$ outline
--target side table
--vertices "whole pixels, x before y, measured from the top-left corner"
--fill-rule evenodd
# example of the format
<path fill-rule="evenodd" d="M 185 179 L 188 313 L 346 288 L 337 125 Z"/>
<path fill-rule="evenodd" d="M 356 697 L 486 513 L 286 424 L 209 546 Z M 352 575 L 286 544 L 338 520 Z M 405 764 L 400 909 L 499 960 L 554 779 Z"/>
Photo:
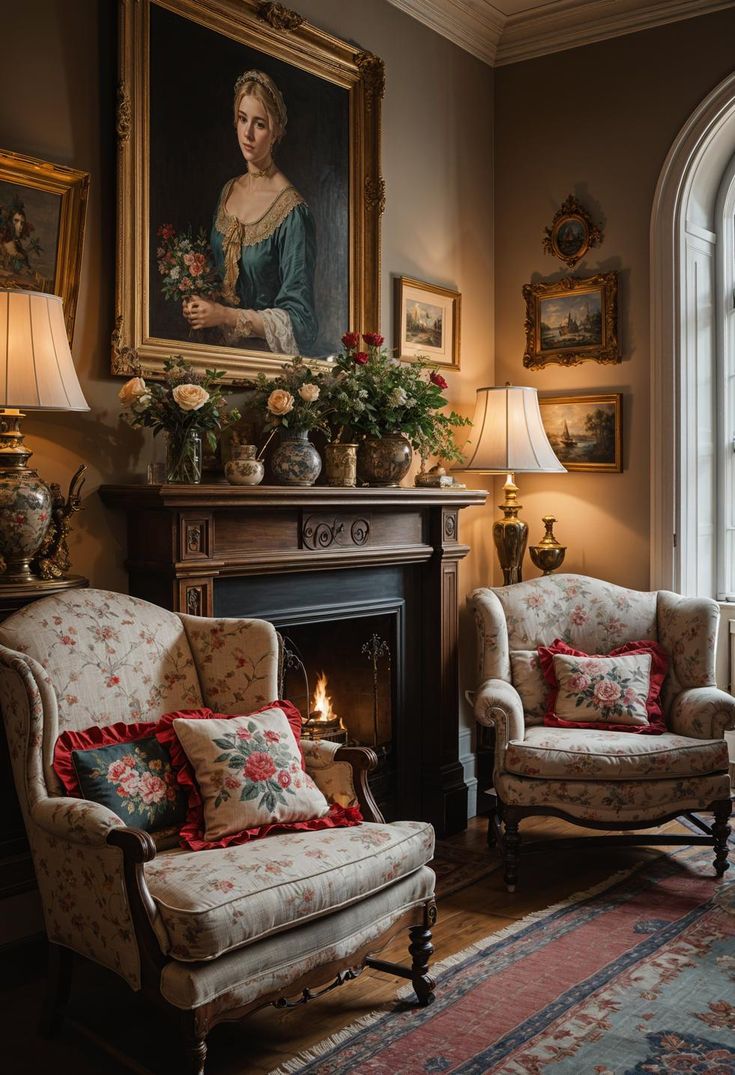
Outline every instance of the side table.
<path fill-rule="evenodd" d="M 15 790 L 4 726 L 0 720 L 0 901 L 35 887 L 35 879 L 23 821 Z M 3 583 L 0 575 L 0 622 L 19 609 L 35 601 L 68 589 L 84 588 L 88 586 L 88 580 L 81 576 L 70 576 L 64 579 L 51 581 L 39 580 L 30 585 Z"/>

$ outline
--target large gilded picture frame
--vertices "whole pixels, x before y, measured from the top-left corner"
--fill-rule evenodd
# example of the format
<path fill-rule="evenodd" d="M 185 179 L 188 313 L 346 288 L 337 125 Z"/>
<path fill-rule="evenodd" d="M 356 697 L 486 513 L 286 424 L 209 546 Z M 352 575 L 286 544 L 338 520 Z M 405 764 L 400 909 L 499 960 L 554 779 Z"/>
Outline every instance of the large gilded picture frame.
<path fill-rule="evenodd" d="M 615 271 L 584 278 L 567 277 L 555 283 L 544 282 L 525 285 L 523 291 L 526 307 L 526 347 L 523 361 L 526 368 L 542 368 L 549 362 L 571 367 L 589 359 L 604 364 L 620 363 L 621 359 L 618 337 L 618 277 Z"/>
<path fill-rule="evenodd" d="M 381 109 L 385 74 L 381 59 L 320 30 L 277 3 L 232 0 L 119 0 L 120 79 L 118 95 L 118 208 L 116 306 L 112 345 L 112 373 L 128 376 L 139 370 L 155 378 L 169 354 L 182 354 L 196 369 L 221 368 L 229 383 L 246 382 L 259 372 L 275 373 L 291 353 L 317 360 L 338 352 L 344 331 L 379 331 L 380 225 L 385 190 L 380 170 Z M 260 218 L 238 219 L 231 194 L 239 182 L 251 181 L 236 127 L 236 88 L 245 72 L 255 72 L 266 111 L 283 120 L 272 161 L 287 188 Z M 227 308 L 228 323 L 193 327 L 189 316 L 191 287 L 187 265 L 212 289 L 210 300 Z M 189 288 L 180 300 L 177 287 Z"/>
<path fill-rule="evenodd" d="M 6 150 L 0 150 L 0 287 L 54 293 L 62 298 L 68 339 L 72 342 L 80 278 L 85 222 L 89 185 L 89 173 Z"/>

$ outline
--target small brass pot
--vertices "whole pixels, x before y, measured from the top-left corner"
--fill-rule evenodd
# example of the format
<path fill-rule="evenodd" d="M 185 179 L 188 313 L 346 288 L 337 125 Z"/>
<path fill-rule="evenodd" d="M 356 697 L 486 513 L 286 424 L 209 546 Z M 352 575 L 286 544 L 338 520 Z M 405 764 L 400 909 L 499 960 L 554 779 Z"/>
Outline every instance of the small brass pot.
<path fill-rule="evenodd" d="M 553 526 L 556 521 L 556 517 L 550 516 L 544 516 L 542 520 L 545 526 L 545 534 L 538 545 L 529 546 L 529 555 L 534 565 L 546 575 L 550 574 L 561 566 L 564 560 L 567 547 L 559 544 L 553 533 Z"/>
<path fill-rule="evenodd" d="M 357 482 L 357 443 L 328 442 L 324 448 L 325 470 L 327 485 L 335 487 L 355 487 Z"/>

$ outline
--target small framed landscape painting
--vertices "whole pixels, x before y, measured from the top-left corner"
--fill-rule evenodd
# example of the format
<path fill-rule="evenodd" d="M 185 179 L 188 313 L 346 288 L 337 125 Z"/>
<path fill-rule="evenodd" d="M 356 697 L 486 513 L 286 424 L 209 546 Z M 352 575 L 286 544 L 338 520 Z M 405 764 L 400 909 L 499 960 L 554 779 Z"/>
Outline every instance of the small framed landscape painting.
<path fill-rule="evenodd" d="M 553 397 L 539 398 L 542 420 L 551 445 L 559 460 L 569 471 L 622 471 L 622 393 L 608 395 Z"/>
<path fill-rule="evenodd" d="M 398 357 L 409 361 L 420 355 L 437 364 L 456 369 L 460 369 L 460 313 L 461 297 L 459 293 L 442 287 L 401 276 L 395 279 L 394 322 L 394 344 Z"/>
<path fill-rule="evenodd" d="M 527 284 L 522 288 L 526 304 L 526 349 L 524 355 L 524 366 L 528 368 L 540 368 L 551 362 L 571 366 L 590 359 L 606 364 L 620 362 L 617 328 L 617 273 L 612 272 L 581 279 L 568 277 L 556 283 Z"/>

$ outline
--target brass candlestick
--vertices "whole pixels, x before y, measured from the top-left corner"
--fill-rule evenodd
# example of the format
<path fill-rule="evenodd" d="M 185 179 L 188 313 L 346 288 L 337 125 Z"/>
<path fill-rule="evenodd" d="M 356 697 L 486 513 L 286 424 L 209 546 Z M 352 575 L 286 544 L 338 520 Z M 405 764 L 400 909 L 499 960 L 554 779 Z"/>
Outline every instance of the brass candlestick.
<path fill-rule="evenodd" d="M 545 534 L 538 545 L 529 547 L 530 557 L 533 563 L 545 576 L 550 574 L 561 566 L 564 560 L 567 547 L 558 543 L 553 532 L 553 526 L 556 521 L 555 516 L 544 516 L 542 520 L 545 526 Z"/>

